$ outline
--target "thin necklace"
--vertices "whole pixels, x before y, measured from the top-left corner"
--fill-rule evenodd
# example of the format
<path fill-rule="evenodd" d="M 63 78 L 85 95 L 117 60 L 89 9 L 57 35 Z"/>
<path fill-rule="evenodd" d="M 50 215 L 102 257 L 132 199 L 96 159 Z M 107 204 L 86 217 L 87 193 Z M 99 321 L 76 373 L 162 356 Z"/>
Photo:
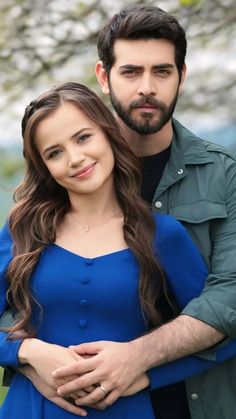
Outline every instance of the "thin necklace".
<path fill-rule="evenodd" d="M 71 218 L 81 227 L 83 228 L 84 232 L 88 233 L 91 229 L 94 229 L 109 222 L 120 214 L 121 214 L 121 210 L 113 215 L 107 220 L 98 224 L 92 226 L 88 224 L 84 225 L 82 224 L 70 213 Z"/>

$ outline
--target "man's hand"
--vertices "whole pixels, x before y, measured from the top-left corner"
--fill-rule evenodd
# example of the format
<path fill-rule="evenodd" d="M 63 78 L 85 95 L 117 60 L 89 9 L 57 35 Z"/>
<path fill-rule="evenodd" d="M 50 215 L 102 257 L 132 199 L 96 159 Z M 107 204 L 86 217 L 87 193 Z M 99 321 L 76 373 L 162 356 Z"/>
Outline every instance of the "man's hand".
<path fill-rule="evenodd" d="M 146 373 L 144 373 L 139 377 L 138 377 L 136 381 L 129 387 L 127 389 L 122 395 L 122 397 L 127 396 L 129 396 L 135 394 L 140 391 L 148 387 L 150 383 L 148 376 Z"/>
<path fill-rule="evenodd" d="M 75 374 L 81 376 L 63 385 L 58 388 L 58 395 L 63 396 L 72 393 L 91 385 L 97 385 L 96 389 L 86 396 L 78 400 L 80 405 L 92 405 L 104 399 L 103 407 L 107 407 L 116 401 L 136 380 L 146 370 L 140 361 L 141 346 L 135 341 L 125 343 L 121 343 L 105 341 L 90 343 L 69 347 L 79 355 L 93 355 L 90 359 L 86 359 L 58 369 L 54 371 L 53 376 L 57 379 L 61 379 L 65 380 L 68 376 Z M 105 395 L 104 389 L 108 393 Z"/>

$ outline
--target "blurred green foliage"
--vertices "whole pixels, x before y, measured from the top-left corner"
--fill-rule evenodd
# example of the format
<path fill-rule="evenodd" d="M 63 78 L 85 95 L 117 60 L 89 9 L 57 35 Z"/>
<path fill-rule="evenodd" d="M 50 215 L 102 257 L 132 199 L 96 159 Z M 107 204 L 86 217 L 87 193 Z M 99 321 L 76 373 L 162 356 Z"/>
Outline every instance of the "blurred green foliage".
<path fill-rule="evenodd" d="M 7 389 L 8 390 L 6 387 L 0 386 L 0 405 L 2 404 L 7 393 Z M 3 370 L 1 367 L 0 370 L 0 384 L 2 381 Z"/>
<path fill-rule="evenodd" d="M 13 202 L 12 196 L 15 188 L 19 183 L 23 175 L 23 171 L 24 165 L 23 160 L 20 156 L 21 152 L 15 148 L 11 148 L 7 149 L 0 149 L 0 228 L 5 220 L 8 212 Z"/>

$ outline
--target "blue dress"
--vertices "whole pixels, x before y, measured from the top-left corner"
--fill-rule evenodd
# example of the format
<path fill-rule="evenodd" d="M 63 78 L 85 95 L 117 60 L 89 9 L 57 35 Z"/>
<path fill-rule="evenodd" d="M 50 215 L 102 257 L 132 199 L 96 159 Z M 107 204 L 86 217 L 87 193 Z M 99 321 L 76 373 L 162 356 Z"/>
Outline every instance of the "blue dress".
<path fill-rule="evenodd" d="M 109 340 L 123 342 L 134 339 L 147 332 L 147 325 L 143 317 L 138 296 L 138 282 L 139 268 L 136 260 L 130 248 L 94 258 L 84 258 L 55 244 L 46 247 L 31 278 L 32 293 L 43 308 L 43 317 L 36 337 L 47 342 L 65 346 L 100 340 Z M 201 256 L 181 224 L 169 216 L 155 215 L 157 230 L 154 243 L 156 252 L 165 271 L 170 285 L 180 306 L 186 305 L 189 300 L 200 293 L 207 275 L 207 270 Z M 46 399 L 37 391 L 29 380 L 18 372 L 14 378 L 5 401 L 0 411 L 0 419 L 74 419 L 78 417 L 58 407 Z M 150 389 L 146 389 L 130 397 L 122 397 L 103 412 L 87 408 L 89 419 L 154 419 L 149 393 Z M 154 368 L 148 372 L 152 388 L 159 387 L 200 372 L 212 366 L 214 362 L 191 356 L 161 367 Z M 6 298 L 7 282 L 5 276 L 5 271 L 11 259 L 11 240 L 6 226 L 0 234 L 0 313 L 6 308 Z M 0 365 L 19 366 L 17 354 L 21 341 L 6 341 L 6 333 L 0 332 Z M 37 325 L 38 312 L 35 308 L 32 321 Z M 232 356 L 230 352 L 227 356 Z"/>

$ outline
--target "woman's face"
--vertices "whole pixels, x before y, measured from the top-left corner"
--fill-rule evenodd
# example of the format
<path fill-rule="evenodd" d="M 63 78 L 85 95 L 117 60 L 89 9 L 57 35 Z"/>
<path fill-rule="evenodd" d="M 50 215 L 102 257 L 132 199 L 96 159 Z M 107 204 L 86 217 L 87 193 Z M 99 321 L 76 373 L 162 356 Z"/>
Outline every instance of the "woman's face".
<path fill-rule="evenodd" d="M 67 190 L 69 194 L 88 194 L 96 192 L 109 182 L 113 183 L 114 156 L 108 140 L 102 129 L 91 120 L 83 111 L 79 109 L 72 103 L 68 102 L 64 102 L 58 109 L 40 122 L 36 129 L 35 138 L 35 142 L 41 156 L 51 175 L 55 180 L 59 184 Z"/>

